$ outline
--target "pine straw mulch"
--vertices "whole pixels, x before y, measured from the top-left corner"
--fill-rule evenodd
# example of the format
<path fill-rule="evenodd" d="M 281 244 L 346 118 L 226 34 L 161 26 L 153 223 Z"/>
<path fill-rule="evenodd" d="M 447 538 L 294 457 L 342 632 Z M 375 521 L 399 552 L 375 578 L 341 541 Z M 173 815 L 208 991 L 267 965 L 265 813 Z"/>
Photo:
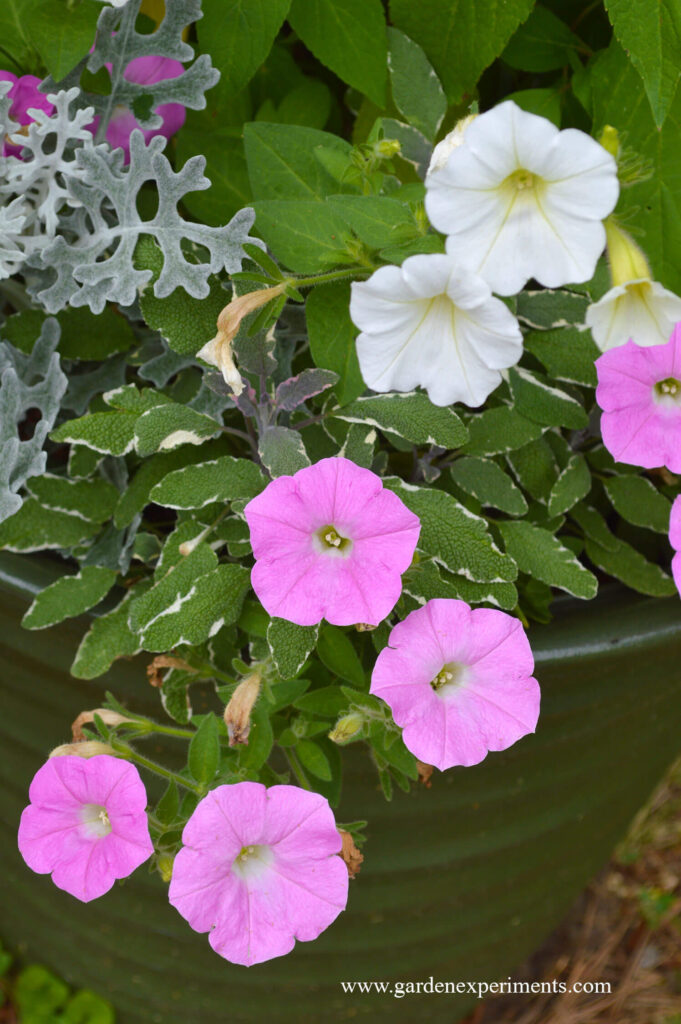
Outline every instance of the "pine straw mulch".
<path fill-rule="evenodd" d="M 464 1024 L 681 1024 L 681 764 L 679 760 L 633 824 L 629 834 L 606 869 L 582 895 L 567 918 L 537 954 L 513 977 L 519 981 L 563 980 L 569 988 L 577 981 L 610 981 L 611 995 L 569 993 L 501 996 L 483 1002 Z"/>

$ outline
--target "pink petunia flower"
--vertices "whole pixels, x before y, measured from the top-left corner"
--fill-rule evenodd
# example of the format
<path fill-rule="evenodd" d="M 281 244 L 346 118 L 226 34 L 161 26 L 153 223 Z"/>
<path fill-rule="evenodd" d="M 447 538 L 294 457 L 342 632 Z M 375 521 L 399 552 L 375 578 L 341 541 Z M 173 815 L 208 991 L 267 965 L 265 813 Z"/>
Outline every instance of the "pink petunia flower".
<path fill-rule="evenodd" d="M 321 795 L 288 785 L 265 786 L 259 783 L 242 782 L 218 787 L 201 800 L 183 830 L 183 845 L 174 862 L 168 899 L 196 932 L 209 932 L 210 946 L 228 961 L 249 966 L 291 952 L 295 939 L 306 942 L 317 938 L 345 908 L 348 895 L 348 872 L 340 856 L 342 844 L 329 803 Z"/>
<path fill-rule="evenodd" d="M 54 111 L 54 106 L 48 100 L 45 94 L 38 91 L 41 79 L 33 75 L 24 75 L 19 77 L 8 71 L 0 70 L 0 81 L 9 81 L 13 83 L 8 95 L 12 102 L 10 109 L 10 116 L 14 122 L 22 126 L 28 126 L 33 120 L 29 113 L 30 108 L 44 110 L 50 117 Z M 5 140 L 3 144 L 2 155 L 20 157 L 22 150 L 21 145 L 15 145 Z"/>
<path fill-rule="evenodd" d="M 463 600 L 435 599 L 411 613 L 391 631 L 387 647 L 379 654 L 372 676 L 371 693 L 390 704 L 395 722 L 403 728 L 403 742 L 417 758 L 442 770 L 457 765 L 470 766 L 481 762 L 489 751 L 504 750 L 535 729 L 539 713 L 540 687 L 532 675 L 534 664 L 531 649 L 519 619 L 495 609 L 472 609 Z"/>
<path fill-rule="evenodd" d="M 395 494 L 384 487 L 379 476 L 342 457 L 331 457 L 298 471 L 292 476 L 280 476 L 246 506 L 245 514 L 251 533 L 251 541 L 256 562 L 252 572 L 252 586 L 268 613 L 304 626 L 318 623 L 324 618 L 337 626 L 359 623 L 378 624 L 393 608 L 401 594 L 401 575 L 410 564 L 419 535 L 420 521 Z"/>
<path fill-rule="evenodd" d="M 648 468 L 665 466 L 673 473 L 681 473 L 681 324 L 677 324 L 666 344 L 641 347 L 630 340 L 625 344 L 608 350 L 595 361 L 599 380 L 595 398 L 603 412 L 601 419 L 601 432 L 605 446 L 616 461 Z"/>
<path fill-rule="evenodd" d="M 670 517 L 669 537 L 669 541 L 675 553 L 672 560 L 671 566 L 673 579 L 681 595 L 681 495 L 676 497 L 672 505 Z"/>
<path fill-rule="evenodd" d="M 128 876 L 153 853 L 146 815 L 147 795 L 137 769 L 130 763 L 109 755 L 98 755 L 88 759 L 69 755 L 50 759 L 39 769 L 30 786 L 29 794 L 31 803 L 23 810 L 18 837 L 19 849 L 28 866 L 39 874 L 51 873 L 54 884 L 85 903 L 106 893 L 117 879 Z"/>
<path fill-rule="evenodd" d="M 146 142 L 158 135 L 162 135 L 168 139 L 183 126 L 186 114 L 184 106 L 177 103 L 167 103 L 154 108 L 154 112 L 163 119 L 162 125 L 155 129 L 141 129 L 132 111 L 125 106 L 116 108 L 107 128 L 106 137 L 112 148 L 122 148 L 126 155 L 126 162 L 130 161 L 130 135 L 135 128 L 142 130 Z M 156 56 L 146 56 L 133 59 L 127 66 L 124 73 L 124 78 L 131 82 L 149 85 L 160 81 L 178 77 L 185 71 L 182 63 L 175 59 Z"/>

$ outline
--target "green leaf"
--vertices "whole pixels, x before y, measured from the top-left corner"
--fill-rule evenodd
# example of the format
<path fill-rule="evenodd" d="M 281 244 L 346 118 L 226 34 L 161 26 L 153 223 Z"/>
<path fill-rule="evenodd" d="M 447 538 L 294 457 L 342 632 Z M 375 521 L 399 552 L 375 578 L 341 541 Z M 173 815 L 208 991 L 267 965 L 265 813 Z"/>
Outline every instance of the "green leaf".
<path fill-rule="evenodd" d="M 291 680 L 298 675 L 317 642 L 318 626 L 300 626 L 287 620 L 275 617 L 271 619 L 267 629 L 267 641 L 277 670 L 281 678 L 285 680 Z"/>
<path fill-rule="evenodd" d="M 384 106 L 387 52 L 385 17 L 381 0 L 292 0 L 288 21 L 304 43 L 320 61 L 337 74 L 341 79 L 362 92 L 380 107 Z"/>
<path fill-rule="evenodd" d="M 657 127 L 662 126 L 672 104 L 681 72 L 681 5 L 675 0 L 605 0 L 605 6 L 617 38 L 625 50 L 632 64 L 641 75 Z"/>
<path fill-rule="evenodd" d="M 355 423 L 365 423 L 404 438 L 417 444 L 434 445 L 449 449 L 458 448 L 467 441 L 468 433 L 461 420 L 450 407 L 439 407 L 432 404 L 423 392 L 400 393 L 396 392 L 358 399 L 333 414 L 338 418 Z"/>
<path fill-rule="evenodd" d="M 574 454 L 570 459 L 553 486 L 548 500 L 548 511 L 551 516 L 559 515 L 567 511 L 584 498 L 589 492 L 591 488 L 591 475 L 585 457 L 580 454 Z"/>
<path fill-rule="evenodd" d="M 82 989 L 69 999 L 64 1009 L 58 1018 L 58 1024 L 115 1024 L 115 1013 L 111 1004 L 92 991 L 86 989 Z"/>
<path fill-rule="evenodd" d="M 67 999 L 69 992 L 68 986 L 44 967 L 37 965 L 32 965 L 23 969 L 17 978 L 13 987 L 13 998 L 22 1020 L 49 1021 L 52 1015 Z"/>
<path fill-rule="evenodd" d="M 552 378 L 595 388 L 597 384 L 597 376 L 594 363 L 601 353 L 593 340 L 589 331 L 569 327 L 528 333 L 524 340 L 525 348 L 540 360 Z"/>
<path fill-rule="evenodd" d="M 73 513 L 93 522 L 102 523 L 110 519 L 119 498 L 119 492 L 115 486 L 102 478 L 76 480 L 47 473 L 40 477 L 33 478 L 27 482 L 27 487 L 32 496 L 38 499 L 44 507 L 63 512 Z"/>
<path fill-rule="evenodd" d="M 586 553 L 591 561 L 604 572 L 619 580 L 632 589 L 644 594 L 657 597 L 677 596 L 677 590 L 674 581 L 659 566 L 648 561 L 640 552 L 624 541 L 611 535 L 610 550 L 587 537 L 585 547 Z"/>
<path fill-rule="evenodd" d="M 143 413 L 136 421 L 134 437 L 136 451 L 141 456 L 147 456 L 156 452 L 170 450 L 185 444 L 201 445 L 205 439 L 216 436 L 220 430 L 220 425 L 211 417 L 205 415 L 187 406 L 173 403 L 155 407 Z"/>
<path fill-rule="evenodd" d="M 502 51 L 520 23 L 524 21 L 532 9 L 535 0 L 459 0 L 455 4 L 448 0 L 390 0 L 390 11 L 392 23 L 423 47 L 439 76 L 451 103 L 459 103 L 464 94 L 472 92 L 482 72 Z"/>
<path fill-rule="evenodd" d="M 615 510 L 626 520 L 632 524 L 650 529 L 666 535 L 669 531 L 671 505 L 668 499 L 656 489 L 653 483 L 646 477 L 634 475 L 627 475 L 608 478 L 604 483 L 604 487 Z"/>
<path fill-rule="evenodd" d="M 214 714 L 209 713 L 202 721 L 189 745 L 188 756 L 188 767 L 192 776 L 202 787 L 207 788 L 212 781 L 218 768 L 220 753 L 220 747 L 217 720 Z"/>
<path fill-rule="evenodd" d="M 168 824 L 174 821 L 178 814 L 179 810 L 179 794 L 177 785 L 174 780 L 171 780 L 165 792 L 156 806 L 155 811 L 155 815 L 158 820 L 164 824 Z"/>
<path fill-rule="evenodd" d="M 238 92 L 250 80 L 267 56 L 290 7 L 290 0 L 203 0 L 202 7 L 203 16 L 197 23 L 197 32 L 202 51 L 211 54 L 213 63 L 221 73 L 221 87 L 232 93 Z"/>
<path fill-rule="evenodd" d="M 326 781 L 330 781 L 332 777 L 331 767 L 327 758 L 323 751 L 314 741 L 307 739 L 300 739 L 297 744 L 295 750 L 304 768 L 316 777 Z"/>
<path fill-rule="evenodd" d="M 345 436 L 337 454 L 364 468 L 371 468 L 374 459 L 377 436 L 374 428 L 367 424 L 360 424 L 352 423 L 348 429 L 343 425 Z M 328 430 L 334 421 L 329 421 L 325 425 Z"/>
<path fill-rule="evenodd" d="M 447 100 L 441 84 L 431 64 L 420 46 L 398 29 L 388 28 L 388 65 L 394 103 L 401 114 L 430 140 L 434 140 L 447 109 Z"/>
<path fill-rule="evenodd" d="M 244 126 L 244 143 L 250 181 L 253 197 L 257 200 L 285 199 L 320 200 L 339 191 L 338 181 L 326 170 L 316 155 L 320 148 L 338 155 L 347 163 L 352 150 L 349 143 L 335 135 L 306 127 L 256 122 Z"/>
<path fill-rule="evenodd" d="M 144 580 L 131 588 L 120 603 L 110 612 L 95 619 L 89 630 L 82 639 L 71 668 L 71 674 L 80 679 L 92 679 L 104 674 L 118 657 L 132 657 L 141 650 L 139 640 L 129 627 L 128 620 L 130 603 L 149 589 L 150 581 Z"/>
<path fill-rule="evenodd" d="M 514 402 L 514 409 L 532 421 L 549 426 L 562 426 L 573 429 L 581 429 L 587 426 L 588 418 L 585 409 L 577 399 L 550 384 L 547 379 L 535 372 L 519 367 L 514 367 L 509 370 L 508 382 Z"/>
<path fill-rule="evenodd" d="M 527 20 L 517 30 L 501 55 L 502 60 L 510 66 L 520 70 L 532 72 L 542 72 L 560 68 L 568 64 L 570 56 L 585 48 L 580 40 L 563 21 L 547 8 L 537 4 Z"/>
<path fill-rule="evenodd" d="M 293 474 L 299 470 L 310 465 L 301 434 L 292 428 L 277 426 L 266 427 L 260 438 L 258 449 L 263 464 L 274 477 Z"/>
<path fill-rule="evenodd" d="M 564 590 L 576 597 L 584 599 L 591 599 L 596 595 L 598 588 L 596 577 L 580 563 L 571 551 L 562 545 L 558 539 L 549 531 L 525 521 L 506 521 L 497 523 L 508 553 L 515 561 L 521 571 L 541 581 Z"/>
<path fill-rule="evenodd" d="M 327 85 L 318 79 L 307 78 L 285 95 L 278 108 L 277 115 L 280 122 L 290 125 L 300 125 L 322 130 L 328 119 L 332 108 L 331 91 Z"/>
<path fill-rule="evenodd" d="M 309 692 L 294 701 L 295 707 L 312 715 L 318 715 L 324 717 L 335 718 L 348 707 L 348 702 L 341 689 L 336 685 L 332 685 Z"/>
<path fill-rule="evenodd" d="M 331 209 L 338 214 L 364 244 L 373 249 L 381 249 L 388 246 L 401 244 L 412 239 L 420 233 L 412 212 L 408 206 L 396 199 L 383 196 L 333 195 L 327 201 Z"/>
<path fill-rule="evenodd" d="M 528 505 L 520 489 L 514 484 L 509 475 L 495 462 L 489 459 L 470 457 L 464 457 L 456 461 L 450 471 L 453 479 L 462 489 L 473 496 L 483 505 L 499 509 L 509 515 L 516 516 L 525 515 Z"/>
<path fill-rule="evenodd" d="M 516 580 L 517 570 L 512 558 L 499 551 L 489 533 L 486 520 L 473 514 L 448 493 L 434 488 L 425 488 L 407 484 L 395 477 L 388 477 L 384 481 L 421 520 L 419 547 L 430 555 L 438 564 L 475 582 L 499 582 Z"/>
<path fill-rule="evenodd" d="M 224 225 L 241 209 L 251 203 L 252 197 L 243 143 L 240 133 L 237 137 L 233 127 L 223 125 L 220 115 L 222 111 L 201 110 L 195 111 L 187 110 L 187 119 L 181 131 L 175 137 L 177 166 L 184 165 L 188 159 L 198 154 L 206 158 L 205 173 L 211 183 L 210 189 L 188 193 L 183 199 L 183 203 L 195 219 L 206 224 L 218 227 Z M 142 298 L 150 297 L 152 290 L 146 289 Z M 188 306 L 192 304 L 187 293 L 183 292 Z"/>
<path fill-rule="evenodd" d="M 27 498 L 17 512 L 0 523 L 0 547 L 10 551 L 31 552 L 46 549 L 70 548 L 91 537 L 99 531 L 101 525 L 85 519 L 78 515 L 46 508 L 36 498 Z"/>
<path fill-rule="evenodd" d="M 339 627 L 323 624 L 320 629 L 317 647 L 317 652 L 323 664 L 334 674 L 360 688 L 365 686 L 365 673 L 355 649 L 349 638 Z"/>
<path fill-rule="evenodd" d="M 508 406 L 497 406 L 470 418 L 467 423 L 470 437 L 462 449 L 465 454 L 486 456 L 513 451 L 540 437 L 546 428 L 528 419 Z"/>
<path fill-rule="evenodd" d="M 105 454 L 120 455 L 126 454 L 134 448 L 135 426 L 138 418 L 143 413 L 156 407 L 170 402 L 169 398 L 161 392 L 146 388 L 140 391 L 133 385 L 128 385 L 106 393 L 103 397 L 107 403 L 115 408 L 115 412 L 96 412 L 68 421 L 49 434 L 53 441 L 87 445 L 88 447 Z"/>
<path fill-rule="evenodd" d="M 83 360 L 105 360 L 109 355 L 128 350 L 136 339 L 125 317 L 106 306 L 102 313 L 96 316 L 87 308 L 74 308 L 70 307 L 57 314 L 56 318 L 60 324 L 61 332 L 57 348 L 63 358 Z M 47 315 L 38 309 L 27 309 L 8 318 L 2 326 L 3 338 L 25 353 L 30 353 Z"/>
<path fill-rule="evenodd" d="M 189 296 L 183 289 L 178 288 L 165 298 L 157 298 L 151 287 L 146 288 L 140 296 L 140 309 L 148 326 L 159 331 L 173 351 L 186 355 L 194 356 L 216 333 L 217 318 L 222 309 L 230 300 L 230 295 L 216 280 L 211 279 L 208 297 L 199 300 Z M 144 261 L 136 257 L 136 264 L 140 269 L 144 269 Z"/>
<path fill-rule="evenodd" d="M 261 767 L 267 760 L 272 749 L 274 739 L 267 701 L 260 699 L 256 704 L 251 715 L 251 727 L 248 739 L 248 744 L 241 746 L 238 753 L 238 760 L 240 768 L 255 779 Z"/>
<path fill-rule="evenodd" d="M 604 518 L 596 509 L 583 503 L 579 503 L 569 511 L 570 516 L 580 527 L 586 537 L 590 538 L 601 547 L 604 547 L 610 551 L 615 551 L 617 547 L 617 540 L 608 528 Z"/>
<path fill-rule="evenodd" d="M 490 604 L 506 610 L 513 610 L 519 601 L 517 591 L 514 583 L 478 583 L 468 580 L 464 576 L 447 573 L 444 579 L 439 568 L 434 562 L 420 562 L 409 569 L 404 575 L 403 592 L 413 598 L 421 605 L 434 598 L 441 598 L 465 600 L 469 604 Z"/>
<path fill-rule="evenodd" d="M 278 259 L 293 271 L 304 273 L 316 273 L 337 265 L 346 249 L 345 239 L 349 237 L 349 232 L 343 220 L 328 205 L 312 200 L 263 200 L 255 203 L 256 221 L 254 230 L 262 237 Z"/>
<path fill-rule="evenodd" d="M 157 504 L 176 509 L 199 509 L 216 502 L 223 503 L 239 498 L 248 499 L 255 497 L 265 486 L 266 481 L 260 469 L 254 462 L 229 456 L 222 456 L 214 460 L 192 464 L 169 472 L 150 490 L 149 499 Z"/>
<path fill-rule="evenodd" d="M 22 625 L 29 629 L 41 629 L 75 616 L 79 615 L 91 608 L 104 598 L 116 581 L 117 571 L 97 566 L 86 566 L 76 575 L 62 576 L 38 594 L 22 619 Z"/>
<path fill-rule="evenodd" d="M 37 4 L 31 5 L 30 34 L 33 44 L 42 58 L 48 70 L 56 82 L 61 82 L 76 65 L 87 53 L 95 37 L 97 21 L 101 8 L 90 2 L 82 2 L 77 6 L 71 7 L 64 3 L 56 3 L 52 0 L 42 0 Z"/>
<path fill-rule="evenodd" d="M 357 330 L 350 318 L 349 310 L 350 294 L 350 283 L 346 281 L 314 288 L 306 301 L 306 316 L 311 354 L 316 366 L 332 370 L 339 375 L 341 381 L 334 387 L 340 405 L 345 405 L 361 395 L 366 388 L 360 372 L 355 343 Z"/>

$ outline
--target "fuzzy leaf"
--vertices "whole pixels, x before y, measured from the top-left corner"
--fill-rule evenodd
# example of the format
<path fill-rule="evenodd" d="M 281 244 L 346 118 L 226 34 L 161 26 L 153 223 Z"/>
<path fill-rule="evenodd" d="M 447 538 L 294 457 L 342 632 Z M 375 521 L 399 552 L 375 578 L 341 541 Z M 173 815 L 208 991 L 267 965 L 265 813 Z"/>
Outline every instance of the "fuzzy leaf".
<path fill-rule="evenodd" d="M 559 474 L 559 467 L 552 449 L 543 437 L 541 437 L 507 455 L 507 460 L 519 483 L 529 495 L 544 504 L 548 502 L 550 494 Z"/>
<path fill-rule="evenodd" d="M 395 477 L 388 477 L 384 481 L 421 520 L 419 547 L 430 555 L 434 561 L 453 572 L 475 582 L 509 582 L 516 579 L 517 569 L 511 557 L 498 550 L 489 533 L 486 520 L 473 514 L 448 493 L 440 490 L 423 488 L 408 484 Z"/>
<path fill-rule="evenodd" d="M 562 426 L 573 429 L 581 429 L 587 426 L 588 418 L 585 409 L 577 399 L 550 384 L 547 379 L 536 373 L 520 367 L 512 367 L 509 372 L 509 385 L 514 402 L 514 409 L 532 421 L 549 426 Z"/>
<path fill-rule="evenodd" d="M 131 630 L 128 624 L 129 607 L 132 601 L 143 594 L 151 584 L 145 580 L 131 588 L 116 608 L 106 614 L 96 618 L 88 631 L 83 638 L 77 651 L 70 672 L 78 679 L 93 679 L 105 673 L 118 657 L 132 657 L 141 650 L 138 638 Z"/>
<path fill-rule="evenodd" d="M 604 481 L 604 487 L 615 510 L 626 520 L 632 524 L 650 529 L 666 535 L 669 531 L 671 505 L 668 499 L 658 491 L 650 480 L 643 476 L 627 475 L 628 476 L 611 477 Z"/>
<path fill-rule="evenodd" d="M 509 515 L 516 516 L 524 515 L 527 510 L 527 503 L 522 493 L 509 476 L 497 463 L 490 459 L 465 457 L 456 461 L 450 471 L 455 482 L 465 491 L 477 499 L 482 505 L 499 509 Z"/>
<path fill-rule="evenodd" d="M 544 289 L 535 292 L 524 291 L 518 295 L 516 315 L 532 328 L 549 329 L 583 324 L 589 299 L 584 295 L 572 291 Z"/>
<path fill-rule="evenodd" d="M 66 390 L 67 379 L 60 367 L 59 357 L 55 350 L 59 339 L 59 326 L 53 318 L 44 323 L 32 353 L 24 355 L 6 342 L 0 343 L 0 448 L 2 455 L 0 466 L 0 522 L 20 510 L 22 499 L 17 493 L 29 478 L 36 477 L 44 472 L 47 458 L 43 445 L 58 415 L 61 400 Z M 35 425 L 32 437 L 26 441 L 19 438 L 17 428 L 24 419 L 29 409 L 40 409 L 40 419 Z"/>
<path fill-rule="evenodd" d="M 179 509 L 200 508 L 216 502 L 223 503 L 238 498 L 253 498 L 265 487 L 265 478 L 256 464 L 244 459 L 238 459 L 231 456 L 223 456 L 211 461 L 198 463 L 174 470 L 166 475 L 152 489 L 149 496 L 151 501 L 166 507 Z"/>
<path fill-rule="evenodd" d="M 553 485 L 548 502 L 548 511 L 551 516 L 559 515 L 567 511 L 584 498 L 589 492 L 591 488 L 591 475 L 585 458 L 580 454 L 574 454 L 570 459 Z"/>
<path fill-rule="evenodd" d="M 185 444 L 201 445 L 205 439 L 216 436 L 221 426 L 212 418 L 199 413 L 187 406 L 172 403 L 160 405 L 146 411 L 136 420 L 134 428 L 134 442 L 137 453 L 143 457 L 161 451 L 168 451 Z"/>
<path fill-rule="evenodd" d="M 116 487 L 108 481 L 101 478 L 82 480 L 76 480 L 47 473 L 32 480 L 27 486 L 32 496 L 38 499 L 44 508 L 75 514 L 86 520 L 98 523 L 103 523 L 111 518 L 120 494 Z"/>
<path fill-rule="evenodd" d="M 282 679 L 287 680 L 295 678 L 301 670 L 309 655 L 316 645 L 318 633 L 318 626 L 299 626 L 286 620 L 276 617 L 271 619 L 267 629 L 267 640 L 277 671 Z"/>
<path fill-rule="evenodd" d="M 525 521 L 506 521 L 497 523 L 504 540 L 507 552 L 514 560 L 521 571 L 543 582 L 564 590 L 576 597 L 589 600 L 596 595 L 598 588 L 596 577 L 580 563 L 573 553 L 567 548 L 549 531 Z"/>
<path fill-rule="evenodd" d="M 46 549 L 70 548 L 91 537 L 99 531 L 100 524 L 84 519 L 80 515 L 57 511 L 43 507 L 41 503 L 34 498 L 26 498 L 18 511 L 0 523 L 0 548 L 20 552 L 30 552 Z"/>
<path fill-rule="evenodd" d="M 467 455 L 488 456 L 515 450 L 540 437 L 546 428 L 528 419 L 507 405 L 491 408 L 480 414 L 471 417 L 467 422 L 469 440 L 463 447 L 463 452 Z"/>
<path fill-rule="evenodd" d="M 509 582 L 499 583 L 477 583 L 469 580 L 462 576 L 448 573 L 443 577 L 437 563 L 430 561 L 424 561 L 413 566 L 404 574 L 403 593 L 413 598 L 420 605 L 424 605 L 429 599 L 442 598 L 464 600 L 471 605 L 488 604 L 507 610 L 513 610 L 519 601 L 515 585 Z"/>
<path fill-rule="evenodd" d="M 78 205 L 68 218 L 63 218 L 65 233 L 73 242 L 60 235 L 33 258 L 36 266 L 50 271 L 54 280 L 36 294 L 46 309 L 53 313 L 67 305 L 88 306 L 98 314 L 109 300 L 128 307 L 152 277 L 151 271 L 135 269 L 134 252 L 140 235 L 152 235 L 163 252 L 163 268 L 152 289 L 156 298 L 164 298 L 180 287 L 195 298 L 205 298 L 209 293 L 208 277 L 224 269 L 231 273 L 240 270 L 248 235 L 255 215 L 247 208 L 237 213 L 226 227 L 216 228 L 184 221 L 175 207 L 187 191 L 207 189 L 210 183 L 202 174 L 206 161 L 200 156 L 193 157 L 176 173 L 163 153 L 165 139 L 155 135 L 146 146 L 141 130 L 134 130 L 130 138 L 130 166 L 124 167 L 122 149 L 110 154 L 101 147 L 83 148 L 77 152 L 78 177 L 68 178 L 70 199 Z M 144 221 L 138 212 L 137 200 L 141 187 L 152 180 L 163 200 L 153 218 Z M 181 243 L 185 240 L 208 251 L 208 263 L 197 263 L 186 256 Z"/>
<path fill-rule="evenodd" d="M 594 541 L 599 547 L 603 547 L 612 552 L 616 550 L 618 542 L 609 529 L 601 513 L 594 508 L 581 502 L 569 510 L 570 517 L 579 525 L 586 537 Z"/>
<path fill-rule="evenodd" d="M 259 452 L 261 460 L 272 476 L 291 475 L 310 464 L 302 438 L 299 432 L 289 428 L 276 426 L 266 427 L 260 438 L 259 447 Z"/>
<path fill-rule="evenodd" d="M 138 391 L 132 384 L 104 394 L 105 401 L 117 410 L 113 412 L 96 412 L 68 421 L 53 431 L 50 436 L 53 441 L 85 445 L 98 452 L 120 456 L 132 450 L 134 446 L 135 426 L 138 418 L 143 412 L 170 401 L 163 393 L 147 389 Z"/>
<path fill-rule="evenodd" d="M 596 387 L 597 377 L 594 363 L 601 353 L 592 338 L 590 332 L 570 327 L 564 327 L 553 330 L 531 332 L 526 335 L 524 342 L 525 348 L 540 360 L 552 378 L 590 387 Z"/>
<path fill-rule="evenodd" d="M 339 376 L 335 372 L 324 369 L 306 369 L 294 377 L 287 379 L 277 386 L 275 397 L 275 405 L 280 409 L 286 411 L 292 411 L 312 397 L 321 393 L 338 382 Z"/>
<path fill-rule="evenodd" d="M 610 546 L 611 550 L 598 544 L 589 538 L 586 539 L 585 550 L 590 560 L 604 572 L 619 580 L 632 589 L 644 594 L 656 597 L 677 596 L 677 588 L 672 578 L 663 571 L 661 567 L 648 561 L 640 552 L 624 541 L 611 534 L 612 540 Z"/>
<path fill-rule="evenodd" d="M 22 626 L 28 629 L 42 629 L 83 613 L 97 604 L 104 598 L 116 581 L 117 575 L 115 570 L 93 566 L 89 566 L 82 569 L 78 574 L 61 577 L 38 594 L 22 619 Z"/>
<path fill-rule="evenodd" d="M 449 449 L 458 448 L 468 440 L 468 432 L 452 408 L 434 406 L 423 392 L 400 393 L 396 392 L 358 399 L 334 413 L 336 417 L 354 423 L 365 423 L 418 444 L 427 444 Z"/>

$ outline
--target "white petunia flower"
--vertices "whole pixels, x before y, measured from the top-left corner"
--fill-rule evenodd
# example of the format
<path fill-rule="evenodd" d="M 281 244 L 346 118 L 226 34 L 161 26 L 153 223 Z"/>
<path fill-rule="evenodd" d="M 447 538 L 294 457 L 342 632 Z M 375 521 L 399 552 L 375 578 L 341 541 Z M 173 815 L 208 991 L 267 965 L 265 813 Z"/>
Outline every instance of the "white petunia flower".
<path fill-rule="evenodd" d="M 478 276 L 462 268 L 450 256 L 431 254 L 408 257 L 402 265 L 381 267 L 367 281 L 352 283 L 350 315 L 361 332 L 357 340 L 357 350 L 362 376 L 369 387 L 378 392 L 409 391 L 420 385 L 425 388 L 431 401 L 440 407 L 459 401 L 473 408 L 481 405 L 502 379 L 500 371 L 516 364 L 522 353 L 522 336 L 516 319 L 503 302 L 493 297 L 489 286 Z"/>
<path fill-rule="evenodd" d="M 513 101 L 506 101 L 467 124 L 462 142 L 451 150 L 444 167 L 434 167 L 426 179 L 426 210 L 433 225 L 447 235 L 447 252 L 463 265 L 480 274 L 498 294 L 515 295 L 531 277 L 549 288 L 590 279 L 606 242 L 602 220 L 614 209 L 619 191 L 616 161 L 598 142 L 577 129 L 558 130 L 549 120 L 523 111 Z"/>
<path fill-rule="evenodd" d="M 625 344 L 631 339 L 639 346 L 666 344 L 676 323 L 681 321 L 681 298 L 651 279 L 650 269 L 643 253 L 630 236 L 610 218 L 606 223 L 607 242 L 613 287 L 597 302 L 589 306 L 585 320 L 597 345 L 603 351 Z"/>

